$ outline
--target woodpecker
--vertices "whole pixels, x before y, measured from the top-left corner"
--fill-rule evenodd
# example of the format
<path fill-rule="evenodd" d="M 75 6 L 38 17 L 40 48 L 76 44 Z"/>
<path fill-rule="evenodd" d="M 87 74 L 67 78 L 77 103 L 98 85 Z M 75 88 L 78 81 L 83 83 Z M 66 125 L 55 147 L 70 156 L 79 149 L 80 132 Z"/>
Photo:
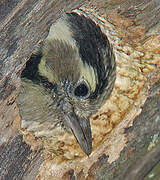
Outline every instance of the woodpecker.
<path fill-rule="evenodd" d="M 112 47 L 107 37 L 96 23 L 88 17 L 73 12 L 65 14 L 54 23 L 51 26 L 48 36 L 43 42 L 33 53 L 25 68 L 21 74 L 22 84 L 19 95 L 17 100 L 20 111 L 21 119 L 21 128 L 33 133 L 37 138 L 42 137 L 46 137 L 50 134 L 55 138 L 64 133 L 68 133 L 74 135 L 83 152 L 89 156 L 92 151 L 92 128 L 90 125 L 90 116 L 97 112 L 100 107 L 106 102 L 112 92 L 116 76 L 116 67 L 115 58 Z"/>

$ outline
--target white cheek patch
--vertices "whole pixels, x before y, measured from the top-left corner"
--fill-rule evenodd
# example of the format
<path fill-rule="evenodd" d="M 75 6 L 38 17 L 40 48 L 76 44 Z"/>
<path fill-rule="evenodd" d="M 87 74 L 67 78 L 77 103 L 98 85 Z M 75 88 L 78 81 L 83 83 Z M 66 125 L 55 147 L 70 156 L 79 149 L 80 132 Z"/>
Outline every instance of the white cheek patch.
<path fill-rule="evenodd" d="M 49 82 L 53 82 L 52 83 L 57 81 L 57 77 L 55 73 L 54 75 L 53 72 L 46 64 L 45 58 L 44 60 L 43 57 L 38 67 L 40 75 L 48 78 Z"/>

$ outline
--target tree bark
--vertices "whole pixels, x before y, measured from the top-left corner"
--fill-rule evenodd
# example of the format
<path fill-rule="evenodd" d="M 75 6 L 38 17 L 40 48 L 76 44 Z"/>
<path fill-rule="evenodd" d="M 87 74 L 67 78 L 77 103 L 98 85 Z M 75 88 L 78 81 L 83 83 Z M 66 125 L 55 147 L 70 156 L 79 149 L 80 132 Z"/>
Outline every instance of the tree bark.
<path fill-rule="evenodd" d="M 113 154 L 112 152 L 99 149 L 109 149 L 107 144 L 96 150 L 100 152 L 85 173 L 82 168 L 77 174 L 75 168 L 63 173 L 63 179 L 92 179 L 105 180 L 110 179 L 119 180 L 123 179 L 128 180 L 140 180 L 145 178 L 147 180 L 149 171 L 160 161 L 160 94 L 160 22 L 160 0 L 122 0 L 114 1 L 110 0 L 106 1 L 102 0 L 96 1 L 58 0 L 60 1 L 51 0 L 47 1 L 43 0 L 20 0 L 16 1 L 2 0 L 0 3 L 0 100 L 0 180 L 17 179 L 23 179 L 27 180 L 49 178 L 49 176 L 43 175 L 45 170 L 44 162 L 46 162 L 42 156 L 42 150 L 32 151 L 31 147 L 23 141 L 22 135 L 19 131 L 19 121 L 20 123 L 18 108 L 15 102 L 20 86 L 20 74 L 31 54 L 38 42 L 45 39 L 52 23 L 65 12 L 69 12 L 74 9 L 81 7 L 81 10 L 105 22 L 105 28 L 111 31 L 109 38 L 114 47 L 117 59 L 117 76 L 128 77 L 134 81 L 133 86 L 127 91 L 123 89 L 118 80 L 115 86 L 113 97 L 120 99 L 122 95 L 129 98 L 130 106 L 124 110 L 123 115 L 119 113 L 122 117 L 115 123 L 111 124 L 117 128 L 113 129 L 119 133 L 118 128 L 135 107 L 136 115 L 133 115 L 132 120 L 128 120 L 128 125 L 122 127 L 123 133 L 124 143 L 113 148 L 121 149 L 117 153 Z M 120 62 L 121 58 L 130 62 L 132 68 L 138 69 L 139 75 L 132 77 L 126 69 L 122 74 L 123 66 L 123 62 Z M 99 117 L 105 113 L 105 109 L 104 111 L 92 118 Z M 120 102 L 116 99 L 116 105 Z M 51 171 L 46 168 L 48 173 Z"/>

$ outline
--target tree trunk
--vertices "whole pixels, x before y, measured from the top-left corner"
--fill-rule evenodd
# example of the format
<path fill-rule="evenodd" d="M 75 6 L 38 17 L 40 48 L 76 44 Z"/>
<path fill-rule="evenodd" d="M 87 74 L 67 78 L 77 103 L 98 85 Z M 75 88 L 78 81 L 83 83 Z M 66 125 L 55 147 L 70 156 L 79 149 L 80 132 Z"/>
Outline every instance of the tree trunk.
<path fill-rule="evenodd" d="M 110 0 L 106 1 L 102 0 L 92 1 L 61 0 L 57 1 L 53 0 L 46 1 L 42 0 L 24 0 L 12 1 L 2 0 L 0 3 L 0 52 L 1 56 L 0 61 L 0 180 L 17 179 L 23 179 L 27 180 L 38 179 L 92 179 L 105 180 L 110 179 L 119 180 L 123 179 L 128 180 L 134 180 L 149 179 L 149 171 L 160 161 L 160 74 L 160 0 L 120 0 L 114 1 Z M 15 101 L 20 87 L 20 74 L 37 43 L 45 39 L 52 23 L 63 14 L 80 7 L 79 13 L 85 13 L 97 23 L 107 35 L 113 46 L 116 57 L 117 69 L 117 77 L 114 90 L 108 102 L 102 107 L 98 113 L 91 118 L 91 124 L 94 129 L 97 125 L 101 125 L 102 120 L 105 120 L 106 126 L 105 133 L 100 132 L 93 143 L 98 144 L 89 158 L 81 161 L 81 166 L 77 162 L 73 161 L 69 166 L 66 162 L 64 170 L 64 161 L 62 166 L 58 165 L 55 169 L 51 166 L 56 164 L 50 159 L 46 159 L 41 149 L 33 151 L 34 145 L 30 146 L 23 141 L 23 136 L 19 130 L 20 118 L 17 105 Z M 155 174 L 159 171 L 154 171 L 155 179 L 160 179 L 160 174 Z M 61 172 L 55 176 L 55 171 Z"/>

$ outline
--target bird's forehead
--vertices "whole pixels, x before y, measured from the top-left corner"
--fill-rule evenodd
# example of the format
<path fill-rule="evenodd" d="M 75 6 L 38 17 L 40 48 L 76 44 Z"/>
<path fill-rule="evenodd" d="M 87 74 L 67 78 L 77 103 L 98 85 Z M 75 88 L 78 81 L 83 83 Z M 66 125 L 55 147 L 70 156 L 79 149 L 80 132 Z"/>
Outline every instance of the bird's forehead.
<path fill-rule="evenodd" d="M 39 65 L 39 70 L 41 75 L 47 77 L 50 82 L 54 82 L 59 83 L 63 81 L 64 80 L 66 80 L 73 83 L 73 84 L 84 78 L 88 81 L 91 87 L 91 90 L 94 91 L 96 87 L 96 78 L 95 72 L 93 68 L 87 64 L 84 63 L 79 56 L 78 51 L 78 49 L 74 48 L 64 41 L 55 40 L 53 41 L 46 41 L 45 47 L 46 46 L 48 46 L 44 50 L 44 55 L 40 64 Z"/>
<path fill-rule="evenodd" d="M 77 49 L 75 48 L 74 48 L 64 41 L 54 40 L 56 39 L 52 40 L 47 40 L 45 43 L 43 54 L 43 56 L 40 64 L 39 65 L 39 70 L 42 75 L 48 78 L 50 82 L 56 82 L 64 80 L 62 79 L 66 79 L 69 81 L 77 81 L 80 74 L 79 62 L 81 61 L 78 55 Z"/>
<path fill-rule="evenodd" d="M 61 19 L 63 20 L 60 20 L 51 27 L 49 34 L 45 42 L 43 50 L 43 57 L 41 63 L 39 64 L 39 68 L 40 74 L 48 78 L 50 82 L 60 82 L 64 79 L 66 79 L 71 82 L 75 83 L 80 80 L 78 79 L 84 78 L 88 81 L 91 87 L 91 90 L 94 91 L 96 87 L 96 81 L 97 83 L 95 71 L 91 66 L 86 63 L 83 62 L 79 54 L 79 48 L 76 44 L 76 42 L 72 37 L 72 32 L 65 20 Z"/>

